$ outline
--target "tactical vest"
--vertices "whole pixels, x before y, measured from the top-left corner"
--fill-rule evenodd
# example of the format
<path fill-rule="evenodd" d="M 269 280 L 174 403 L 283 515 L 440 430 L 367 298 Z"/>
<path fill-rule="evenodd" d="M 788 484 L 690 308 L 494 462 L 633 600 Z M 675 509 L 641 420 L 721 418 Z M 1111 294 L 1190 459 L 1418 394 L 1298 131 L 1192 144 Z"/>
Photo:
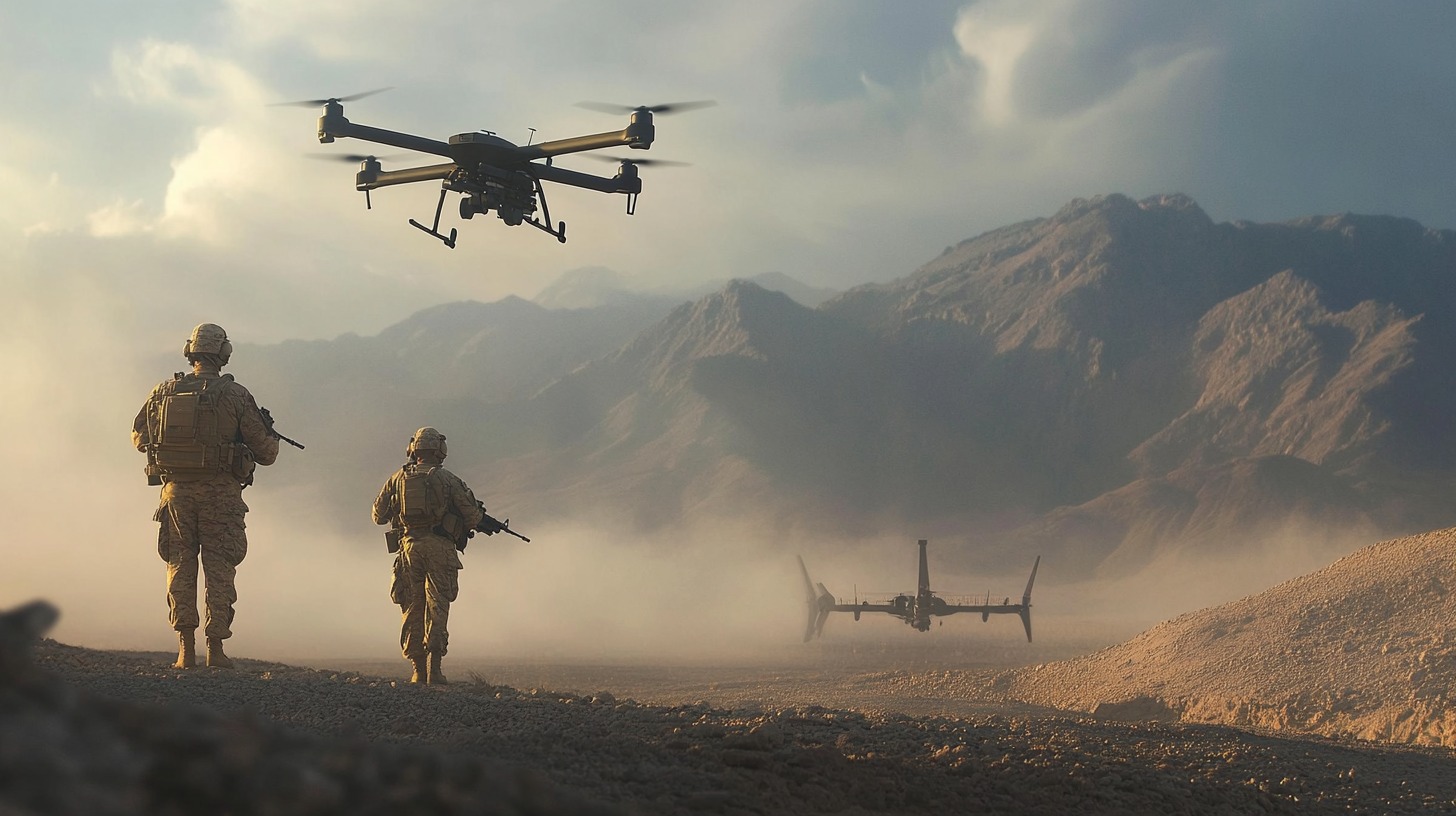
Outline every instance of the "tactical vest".
<path fill-rule="evenodd" d="M 439 468 L 435 465 L 411 464 L 405 466 L 399 484 L 397 496 L 400 517 L 405 527 L 419 529 L 433 529 L 442 525 L 449 510 L 444 481 L 436 472 Z"/>
<path fill-rule="evenodd" d="M 184 375 L 179 373 L 161 387 L 162 393 L 150 406 L 148 424 L 152 439 L 148 449 L 147 476 L 164 476 L 173 481 L 185 481 L 203 479 L 221 472 L 240 474 L 247 462 L 247 448 L 237 442 L 237 428 L 221 428 L 219 404 L 233 378 L 227 374 L 215 379 L 196 378 L 184 384 Z"/>

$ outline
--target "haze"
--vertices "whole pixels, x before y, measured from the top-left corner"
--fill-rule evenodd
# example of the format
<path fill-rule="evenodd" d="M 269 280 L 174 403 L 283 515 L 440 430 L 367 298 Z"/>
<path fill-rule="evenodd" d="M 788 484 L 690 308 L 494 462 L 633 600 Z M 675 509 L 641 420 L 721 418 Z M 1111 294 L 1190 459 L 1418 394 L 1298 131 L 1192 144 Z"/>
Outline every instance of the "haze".
<path fill-rule="evenodd" d="M 99 647 L 168 648 L 162 567 L 154 552 L 156 489 L 147 487 L 126 432 L 149 388 L 184 364 L 179 348 L 196 322 L 220 322 L 241 344 L 374 333 L 417 309 L 447 301 L 534 295 L 567 269 L 604 265 L 646 288 L 782 271 L 810 285 L 840 288 L 904 275 L 951 243 L 1018 220 L 1048 214 L 1076 195 L 1186 192 L 1216 218 L 1264 221 L 1346 211 L 1407 216 L 1435 228 L 1456 228 L 1454 5 L 1439 2 L 1222 4 L 1042 0 L 1038 2 L 564 3 L 509 5 L 451 2 L 24 3 L 0 0 L 0 144 L 0 287 L 6 307 L 0 326 L 0 410 L 11 456 L 0 478 L 8 529 L 0 547 L 0 608 L 43 595 L 64 609 L 58 638 Z M 679 556 L 663 556 L 663 542 L 623 543 L 621 533 L 531 521 L 532 546 L 490 539 L 466 554 L 457 649 L 557 652 L 795 642 L 800 634 L 800 581 L 784 547 L 749 518 L 726 529 L 684 531 Z M 352 120 L 438 138 L 482 128 L 521 142 L 619 129 L 624 121 L 571 106 L 581 99 L 640 104 L 713 98 L 718 107 L 660 119 L 651 156 L 692 163 L 688 168 L 647 168 L 639 214 L 627 219 L 620 197 L 550 189 L 551 212 L 571 225 L 568 245 L 488 218 L 461 225 L 460 248 L 450 252 L 405 224 L 431 215 L 437 193 L 429 184 L 381 190 L 367 212 L 348 165 L 309 161 L 307 154 L 374 152 L 366 143 L 317 144 L 315 111 L 268 104 L 388 87 L 392 90 L 346 106 Z M 388 561 L 361 495 L 358 534 L 342 537 L 311 519 L 308 497 L 270 489 L 266 469 L 247 494 L 252 552 L 240 570 L 239 648 L 247 656 L 392 654 L 396 617 L 385 597 Z M 883 590 L 911 589 L 910 558 L 895 549 L 815 562 L 818 579 L 843 596 L 865 575 L 905 576 Z M 1000 576 L 946 576 L 945 591 L 1015 593 L 1026 575 L 1019 563 Z M 1048 614 L 1082 615 L 1079 598 L 1050 588 L 1076 582 L 1049 565 L 1039 582 Z M 1277 557 L 1281 574 L 1322 564 L 1299 542 Z M 464 475 L 490 466 L 461 451 L 450 462 Z M 1146 617 L 1202 600 L 1183 595 L 1139 612 Z M 247 358 L 229 368 L 247 384 Z M 834 543 L 805 541 L 806 557 Z M 563 159 L 574 170 L 610 167 Z M 380 482 L 398 462 L 379 462 Z"/>

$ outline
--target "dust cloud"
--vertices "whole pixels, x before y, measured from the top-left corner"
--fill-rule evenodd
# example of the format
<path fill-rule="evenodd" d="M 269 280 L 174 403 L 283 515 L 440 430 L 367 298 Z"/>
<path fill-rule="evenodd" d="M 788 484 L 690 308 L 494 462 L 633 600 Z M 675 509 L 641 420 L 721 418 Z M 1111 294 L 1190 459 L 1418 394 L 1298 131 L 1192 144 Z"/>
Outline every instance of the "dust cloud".
<path fill-rule="evenodd" d="M 460 597 L 451 610 L 451 655 L 476 660 L 692 662 L 775 660 L 791 655 L 882 652 L 890 663 L 915 649 L 945 660 L 959 649 L 1004 652 L 1013 663 L 1047 659 L 1071 650 L 1107 646 L 1179 613 L 1240 598 L 1324 565 L 1366 543 L 1283 536 L 1275 547 L 1245 542 L 1223 556 L 1171 555 L 1130 577 L 1106 580 L 1063 572 L 1053 553 L 1044 558 L 1033 596 L 1036 644 L 1028 649 L 1016 617 L 951 616 L 922 636 L 889 616 L 832 616 L 820 641 L 804 646 L 805 590 L 794 554 L 803 554 L 812 578 L 843 599 L 914 591 L 917 533 L 852 541 L 813 538 L 744 517 L 641 537 L 618 530 L 547 518 L 515 519 L 532 544 L 501 535 L 476 538 L 464 554 Z M 101 649 L 171 650 L 162 563 L 155 552 L 157 488 L 146 485 L 142 458 L 129 445 L 130 422 L 152 386 L 184 364 L 178 351 L 192 324 L 148 325 L 136 314 L 93 301 L 102 296 L 76 288 L 21 309 L 0 330 L 0 361 L 5 378 L 0 420 L 9 431 L 10 466 L 0 470 L 7 524 L 0 548 L 0 608 L 43 597 L 62 608 L 58 640 Z M 315 453 L 284 447 L 277 464 L 259 471 L 257 484 L 247 490 L 249 552 L 237 575 L 239 600 L 230 651 L 249 657 L 311 663 L 335 659 L 398 659 L 398 610 L 387 598 L 391 559 L 367 513 L 373 494 L 361 495 L 343 523 L 326 486 L 274 478 Z M 975 547 L 974 540 L 930 539 L 931 586 L 945 597 L 1020 597 L 1034 554 L 1009 560 L 989 574 L 957 570 L 954 548 Z M 172 337 L 172 343 L 118 342 L 117 337 Z M 380 462 L 376 484 L 382 484 L 398 461 Z M 247 384 L 246 360 L 236 373 Z"/>
<path fill-rule="evenodd" d="M 77 289 L 30 304 L 0 330 L 0 357 L 6 377 L 0 420 L 9 430 L 10 466 L 0 470 L 0 495 L 5 496 L 6 530 L 0 550 L 0 607 L 45 597 L 63 610 L 55 638 L 100 649 L 170 650 L 176 645 L 167 620 L 164 566 L 156 552 L 158 488 L 146 485 L 142 457 L 128 444 L 131 421 L 153 385 L 184 365 L 179 349 L 193 323 L 151 324 L 126 309 L 105 308 L 103 294 Z M 896 576 L 884 589 L 914 589 L 913 537 L 901 547 L 794 540 L 794 534 L 745 517 L 643 537 L 617 530 L 544 518 L 516 518 L 532 544 L 501 535 L 476 538 L 464 554 L 460 596 L 452 610 L 452 655 L 469 658 L 674 662 L 740 660 L 803 652 L 804 588 L 794 555 L 798 551 L 838 593 L 875 575 Z M 275 466 L 259 469 L 257 484 L 247 489 L 249 554 L 237 573 L 239 600 L 230 651 L 242 656 L 313 663 L 335 658 L 398 660 L 398 610 L 387 598 L 391 559 L 368 513 L 372 491 L 341 513 L 327 485 L 279 478 L 317 453 L 284 447 Z M 887 618 L 853 624 L 844 616 L 822 648 L 907 636 L 904 625 Z M 375 483 L 380 485 L 399 462 L 381 460 Z M 246 359 L 229 368 L 247 385 Z M 461 452 L 460 472 L 469 473 L 469 457 Z"/>
<path fill-rule="evenodd" d="M 1378 540 L 1375 532 L 1354 529 L 1345 534 L 1313 532 L 1293 523 L 1254 539 L 1234 542 L 1203 542 L 1195 546 L 1171 548 L 1128 575 L 1079 581 L 1066 588 L 1067 598 L 1102 620 L 1136 626 L 1138 630 L 1192 611 L 1236 601 L 1264 591 L 1280 583 L 1322 569 L 1338 559 Z"/>
<path fill-rule="evenodd" d="M 889 615 L 833 615 L 819 640 L 804 645 L 805 588 L 794 554 L 802 553 L 812 578 L 840 598 L 878 599 L 915 589 L 917 565 L 914 538 L 850 542 L 817 539 L 785 544 L 747 521 L 642 538 L 602 528 L 542 519 L 514 519 L 532 543 L 501 535 L 474 538 L 464 553 L 460 595 L 451 612 L 451 656 L 474 664 L 496 661 L 670 665 L 722 662 L 763 665 L 806 660 L 862 666 L 1026 664 L 1070 657 L 1116 643 L 1177 614 L 1238 599 L 1326 565 L 1356 546 L 1289 538 L 1266 550 L 1245 547 L 1238 556 L 1171 555 L 1128 577 L 1107 580 L 1062 573 L 1055 557 L 1044 557 L 1033 592 L 1035 644 L 1026 644 L 1017 617 L 960 615 L 939 619 L 929 633 L 916 633 Z M 143 388 L 102 434 L 72 436 L 53 433 L 30 454 L 57 463 L 55 469 L 9 471 L 1 478 L 12 503 L 0 593 L 6 607 L 40 596 L 60 605 L 64 616 L 54 635 L 64 642 L 105 649 L 170 650 L 175 644 L 166 617 L 163 564 L 155 553 L 157 488 L 145 486 L 140 459 L 125 443 L 132 402 L 141 403 Z M 391 564 L 381 532 L 367 517 L 372 495 L 358 496 L 356 527 L 341 532 L 332 514 L 317 512 L 324 499 L 306 489 L 269 487 L 269 469 L 260 469 L 258 484 L 247 489 L 249 554 L 237 573 L 239 600 L 230 653 L 315 666 L 338 660 L 398 660 L 398 610 L 387 598 Z M 1030 570 L 1032 554 L 993 573 L 971 574 L 941 563 L 934 539 L 928 555 L 933 589 L 953 601 L 1019 599 Z M 285 448 L 275 469 L 307 453 Z M 397 465 L 381 461 L 379 482 Z"/>
<path fill-rule="evenodd" d="M 450 610 L 450 654 L 457 659 L 507 658 L 552 661 L 693 661 L 735 655 L 794 642 L 801 632 L 802 605 L 791 560 L 765 551 L 746 550 L 729 541 L 704 539 L 689 542 L 629 541 L 623 536 L 571 525 L 516 521 L 532 537 L 530 544 L 505 535 L 475 536 L 463 554 L 459 597 Z M 361 533 L 348 541 L 314 539 L 276 550 L 266 564 L 257 564 L 249 581 L 265 587 L 250 624 L 240 601 L 238 619 L 271 657 L 295 659 L 398 657 L 399 610 L 387 598 L 391 562 L 380 528 L 367 524 L 368 497 L 361 497 Z M 255 528 L 259 539 L 269 534 L 266 521 Z"/>
<path fill-rule="evenodd" d="M 516 520 L 532 539 L 530 544 L 505 535 L 475 537 L 462 555 L 461 594 L 451 610 L 451 655 L 468 658 L 507 656 L 518 659 L 687 661 L 713 659 L 796 643 L 802 631 L 802 590 L 792 557 L 744 545 L 730 536 L 667 541 L 637 539 L 583 527 Z M 55 477 L 34 482 L 8 474 L 7 495 L 28 495 L 11 527 L 0 588 L 4 607 L 42 596 L 64 612 L 54 635 L 60 641 L 107 649 L 168 650 L 176 645 L 167 621 L 164 565 L 156 553 L 156 525 L 151 519 L 159 488 L 145 486 L 140 457 L 124 444 L 129 415 L 106 442 L 137 461 L 66 451 L 61 461 L 86 464 L 63 477 L 65 494 L 85 501 L 59 502 L 42 498 L 57 486 Z M 357 529 L 343 535 L 309 492 L 268 488 L 269 469 L 259 469 L 258 484 L 247 489 L 249 553 L 237 573 L 238 601 L 229 652 L 248 657 L 310 663 L 334 659 L 398 658 L 399 612 L 387 597 L 393 557 L 386 552 L 382 531 L 367 518 L 372 495 L 359 496 Z M 288 457 L 308 454 L 286 448 L 275 468 L 289 467 Z M 381 463 L 380 483 L 397 464 Z"/>

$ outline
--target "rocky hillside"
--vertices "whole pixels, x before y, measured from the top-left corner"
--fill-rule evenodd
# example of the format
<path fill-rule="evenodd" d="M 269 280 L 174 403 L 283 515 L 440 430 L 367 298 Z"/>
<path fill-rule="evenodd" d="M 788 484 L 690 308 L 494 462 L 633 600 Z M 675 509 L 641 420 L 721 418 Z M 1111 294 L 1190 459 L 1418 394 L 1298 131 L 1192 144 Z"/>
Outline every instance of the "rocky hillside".
<path fill-rule="evenodd" d="M 1169 620 L 1127 642 L 1078 659 L 1020 670 L 1001 677 L 1001 687 L 1014 698 L 1058 708 L 1134 718 L 1159 717 L 1184 721 L 1267 727 L 1336 736 L 1456 747 L 1456 527 L 1383 542 L 1361 549 L 1320 571 L 1280 584 L 1258 595 Z"/>
<path fill-rule="evenodd" d="M 1442 416 L 1456 411 L 1456 378 L 1439 360 L 1456 351 L 1456 236 L 1395 218 L 1346 215 L 1276 224 L 1215 224 L 1186 196 L 1163 196 L 1139 202 L 1110 196 L 1073 202 L 1050 218 L 1014 225 L 962 243 L 905 279 L 849 292 L 823 309 L 879 331 L 928 357 L 961 361 L 936 371 L 943 391 L 992 393 L 975 414 L 1014 442 L 989 464 L 1004 478 L 1024 479 L 1023 501 L 1038 517 L 1017 538 L 1043 551 L 1065 527 L 1046 511 L 1080 516 L 1086 550 L 1101 554 L 1140 546 L 1127 530 L 1156 528 L 1162 540 L 1187 540 L 1206 533 L 1196 518 L 1222 515 L 1239 522 L 1221 532 L 1309 523 L 1316 530 L 1325 511 L 1385 530 L 1402 532 L 1450 523 L 1451 462 L 1456 460 L 1456 435 Z M 1203 484 L 1222 480 L 1232 495 L 1255 493 L 1271 468 L 1258 460 L 1291 455 L 1323 472 L 1281 488 L 1299 495 L 1289 506 L 1217 506 Z"/>
<path fill-rule="evenodd" d="M 264 349 L 268 374 L 258 381 L 288 399 L 289 428 L 318 427 L 319 455 L 289 478 L 332 481 L 354 506 L 375 487 L 350 475 L 383 471 L 411 429 L 427 423 L 445 428 L 472 484 L 526 516 L 614 520 L 640 531 L 750 517 L 766 529 L 845 537 L 916 534 L 978 543 L 946 550 L 947 559 L 969 569 L 1031 549 L 1078 572 L 1127 572 L 1163 551 L 1225 549 L 1232 540 L 1258 547 L 1276 531 L 1296 530 L 1343 553 L 1365 540 L 1456 523 L 1456 367 L 1456 234 L 1389 217 L 1341 215 L 1274 224 L 1216 223 L 1182 195 L 1136 201 L 1116 195 L 1072 202 L 1051 217 L 1013 225 L 960 243 L 906 278 L 851 290 L 812 309 L 744 280 L 653 317 L 649 303 L 621 299 L 590 309 L 547 309 L 521 301 L 451 305 L 423 313 L 379 336 Z"/>

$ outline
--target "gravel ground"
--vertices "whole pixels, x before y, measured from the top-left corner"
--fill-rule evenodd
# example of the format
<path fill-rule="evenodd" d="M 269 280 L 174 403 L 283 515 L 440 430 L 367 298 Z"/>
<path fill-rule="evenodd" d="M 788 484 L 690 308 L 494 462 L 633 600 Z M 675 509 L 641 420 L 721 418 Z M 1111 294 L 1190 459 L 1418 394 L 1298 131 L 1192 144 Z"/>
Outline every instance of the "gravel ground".
<path fill-rule="evenodd" d="M 30 668 L 10 632 L 23 624 L 19 612 L 0 621 L 0 816 L 27 814 L 639 813 L 643 814 L 952 813 L 1435 813 L 1456 810 L 1456 755 L 1447 749 L 1403 747 L 1178 723 L 1116 722 L 1013 706 L 1003 712 L 920 717 L 895 710 L 929 705 L 946 672 L 881 672 L 801 683 L 790 677 L 703 687 L 705 702 L 667 705 L 629 700 L 630 687 L 584 694 L 519 689 L 461 676 L 449 687 L 410 686 L 391 678 L 239 659 L 237 670 L 173 670 L 167 653 L 103 652 L 42 640 Z M 968 710 L 994 710 L 993 691 L 985 690 Z M 690 695 L 691 683 L 677 682 L 671 697 Z M 856 710 L 834 704 L 868 700 Z M 910 703 L 880 707 L 874 700 Z"/>

